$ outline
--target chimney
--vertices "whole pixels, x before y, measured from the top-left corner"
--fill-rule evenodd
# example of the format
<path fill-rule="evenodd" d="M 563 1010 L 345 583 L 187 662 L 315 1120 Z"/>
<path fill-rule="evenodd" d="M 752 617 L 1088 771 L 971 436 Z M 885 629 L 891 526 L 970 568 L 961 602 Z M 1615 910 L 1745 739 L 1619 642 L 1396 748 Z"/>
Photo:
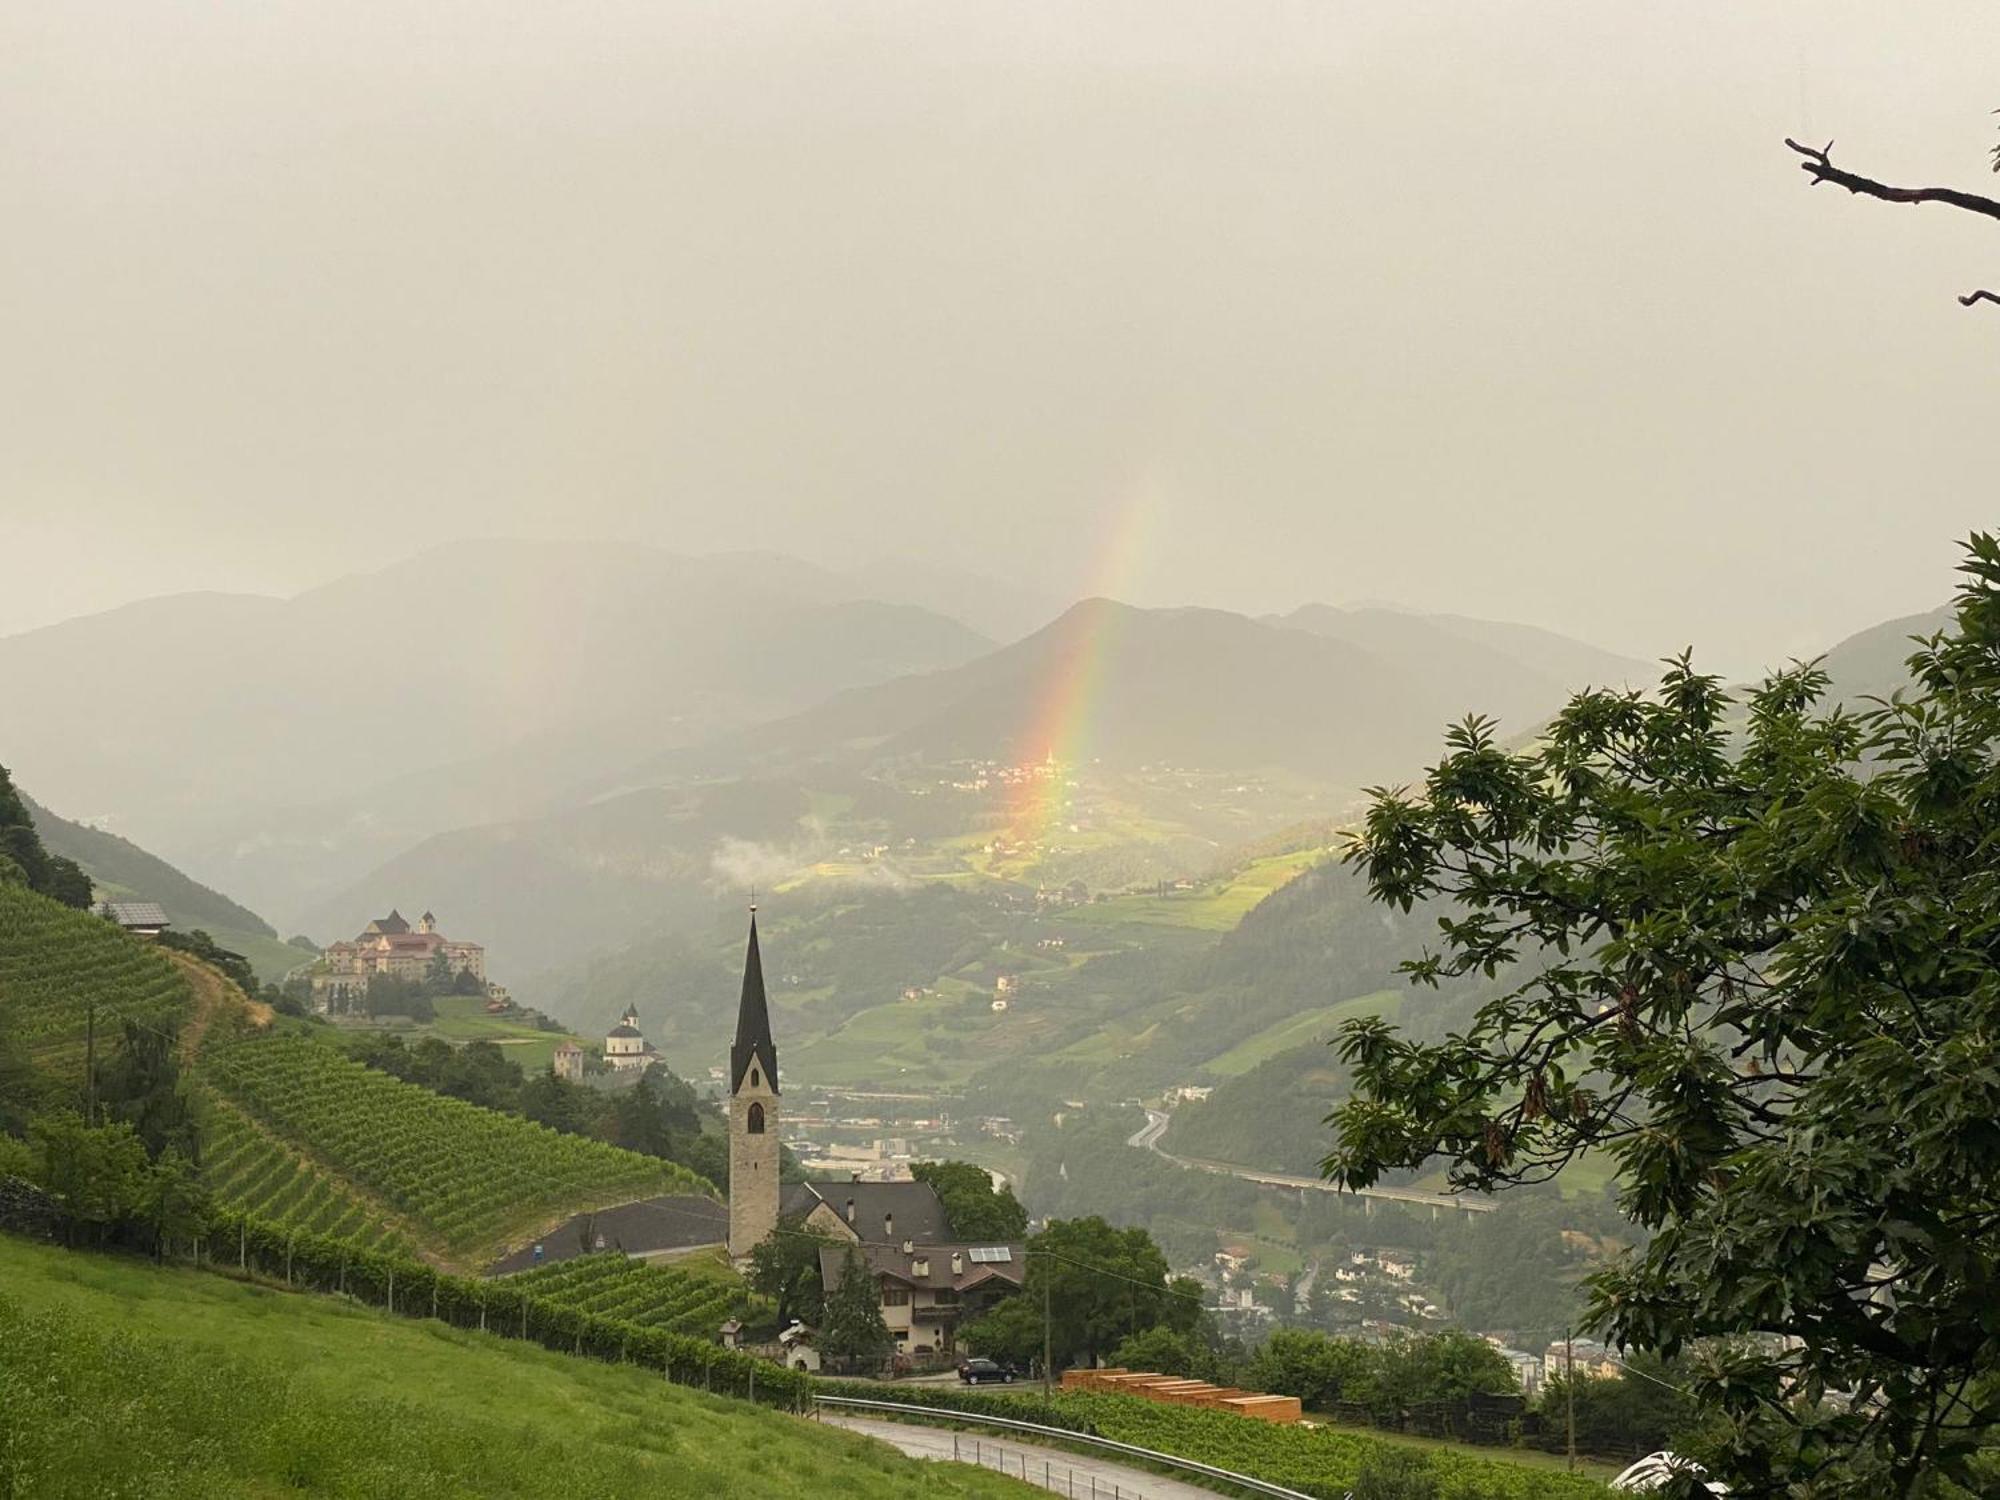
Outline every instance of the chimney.
<path fill-rule="evenodd" d="M 906 1239 L 900 1243 L 902 1251 L 906 1255 L 914 1253 L 914 1241 Z"/>
<path fill-rule="evenodd" d="M 845 1203 L 845 1219 L 851 1225 L 855 1222 L 856 1207 L 854 1199 L 848 1198 Z"/>
<path fill-rule="evenodd" d="M 893 1223 L 893 1213 L 884 1212 L 883 1221 L 883 1240 L 890 1242 L 894 1242 Z"/>
<path fill-rule="evenodd" d="M 954 1251 L 950 1259 L 951 1272 L 954 1278 L 963 1274 L 964 1262 L 962 1253 Z"/>

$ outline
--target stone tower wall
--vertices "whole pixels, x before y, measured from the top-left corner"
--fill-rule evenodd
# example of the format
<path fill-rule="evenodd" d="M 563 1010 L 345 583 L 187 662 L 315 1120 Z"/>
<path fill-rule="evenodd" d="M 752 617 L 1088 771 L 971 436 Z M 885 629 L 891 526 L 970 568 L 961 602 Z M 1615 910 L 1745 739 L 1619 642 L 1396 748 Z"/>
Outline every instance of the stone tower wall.
<path fill-rule="evenodd" d="M 728 1251 L 732 1258 L 743 1258 L 777 1226 L 780 1192 L 779 1176 L 780 1100 L 769 1079 L 759 1074 L 757 1084 L 750 1083 L 747 1071 L 729 1105 L 730 1182 Z M 761 1134 L 750 1134 L 749 1123 L 752 1103 L 762 1105 L 765 1127 Z"/>

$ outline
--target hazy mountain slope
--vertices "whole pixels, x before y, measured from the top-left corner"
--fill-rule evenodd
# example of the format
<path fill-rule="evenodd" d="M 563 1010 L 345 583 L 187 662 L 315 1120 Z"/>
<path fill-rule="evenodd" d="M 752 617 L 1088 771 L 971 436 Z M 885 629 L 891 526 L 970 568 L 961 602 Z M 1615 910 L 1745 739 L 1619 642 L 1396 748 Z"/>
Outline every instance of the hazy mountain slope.
<path fill-rule="evenodd" d="M 649 752 L 797 710 L 843 688 L 970 660 L 991 644 L 955 621 L 919 608 L 851 599 L 849 584 L 792 561 L 743 554 L 707 559 L 605 544 L 477 542 L 453 545 L 283 601 L 203 594 L 155 600 L 0 641 L 0 700 L 10 704 L 10 749 L 24 778 L 55 804 L 106 821 L 207 881 L 243 892 L 283 921 L 316 894 L 441 828 L 534 810 L 551 794 Z M 399 785 L 432 793 L 398 798 Z"/>
<path fill-rule="evenodd" d="M 1858 700 L 1871 696 L 1884 697 L 1908 687 L 1907 658 L 1918 648 L 1912 637 L 1926 637 L 1952 623 L 1953 611 L 1946 606 L 1926 613 L 1893 619 L 1846 638 L 1828 651 L 1822 664 L 1832 680 L 1832 697 L 1859 706 Z"/>
<path fill-rule="evenodd" d="M 263 979 L 276 979 L 310 956 L 280 941 L 272 927 L 254 912 L 186 875 L 175 867 L 124 838 L 62 818 L 23 795 L 23 799 L 45 848 L 75 861 L 89 875 L 100 899 L 141 899 L 159 902 L 177 929 L 205 929 L 223 946 L 247 957 Z"/>
<path fill-rule="evenodd" d="M 1656 666 L 1536 627 L 1453 615 L 1420 614 L 1381 607 L 1340 608 L 1311 603 L 1269 622 L 1366 647 L 1434 686 L 1441 695 L 1457 693 L 1469 706 L 1508 721 L 1543 714 L 1566 694 L 1587 686 L 1637 686 L 1651 683 L 1657 676 Z"/>
<path fill-rule="evenodd" d="M 786 762 L 831 755 L 952 759 L 1039 760 L 1053 749 L 1066 758 L 1126 765 L 1153 762 L 1252 769 L 1272 766 L 1348 787 L 1411 769 L 1448 720 L 1473 707 L 1454 686 L 1429 683 L 1372 649 L 1209 609 L 1143 610 L 1099 598 L 1079 604 L 1030 637 L 962 666 L 845 693 L 816 708 L 712 748 L 714 765 L 740 754 Z M 1554 708 L 1560 695 L 1516 692 L 1500 707 Z"/>

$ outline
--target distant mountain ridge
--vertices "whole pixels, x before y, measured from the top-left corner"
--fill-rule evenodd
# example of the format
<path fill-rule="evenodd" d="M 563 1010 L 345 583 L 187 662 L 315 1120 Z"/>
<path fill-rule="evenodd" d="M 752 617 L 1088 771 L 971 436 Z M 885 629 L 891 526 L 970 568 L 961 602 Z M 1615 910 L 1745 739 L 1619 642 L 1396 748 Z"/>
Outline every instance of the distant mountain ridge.
<path fill-rule="evenodd" d="M 698 559 L 631 545 L 459 542 L 283 600 L 207 593 L 152 600 L 0 640 L 0 700 L 9 703 L 9 749 L 25 781 L 54 803 L 119 828 L 207 882 L 242 891 L 284 920 L 322 891 L 437 830 L 531 814 L 572 785 L 658 749 L 796 711 L 836 690 L 969 660 L 990 648 L 990 640 L 933 610 L 856 598 L 852 583 L 792 559 L 743 553 Z"/>

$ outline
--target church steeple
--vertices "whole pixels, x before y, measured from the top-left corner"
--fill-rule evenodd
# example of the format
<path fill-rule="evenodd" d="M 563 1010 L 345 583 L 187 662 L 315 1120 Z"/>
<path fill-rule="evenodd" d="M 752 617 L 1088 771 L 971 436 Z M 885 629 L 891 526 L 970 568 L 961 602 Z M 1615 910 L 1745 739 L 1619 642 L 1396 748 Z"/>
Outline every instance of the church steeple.
<path fill-rule="evenodd" d="M 757 1062 L 772 1091 L 776 1091 L 778 1074 L 776 1050 L 771 1031 L 755 914 L 753 905 L 744 967 L 736 1033 L 731 1049 L 730 1084 L 732 1094 L 743 1090 L 747 1071 L 753 1059 Z"/>

